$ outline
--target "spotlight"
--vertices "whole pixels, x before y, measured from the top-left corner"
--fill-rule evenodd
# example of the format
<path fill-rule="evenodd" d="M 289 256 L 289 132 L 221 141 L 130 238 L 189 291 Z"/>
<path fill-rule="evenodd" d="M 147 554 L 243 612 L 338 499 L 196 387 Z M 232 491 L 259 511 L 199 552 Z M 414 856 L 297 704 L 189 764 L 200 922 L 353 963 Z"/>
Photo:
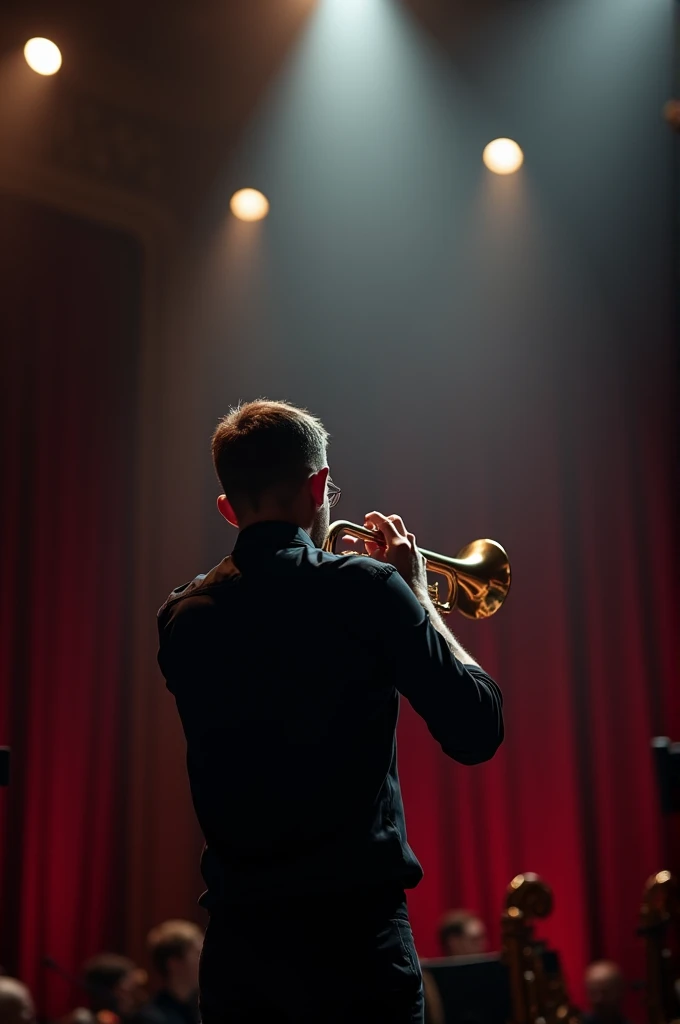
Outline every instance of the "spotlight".
<path fill-rule="evenodd" d="M 504 175 L 511 174 L 519 170 L 524 161 L 524 153 L 518 144 L 509 138 L 499 138 L 488 144 L 483 152 L 483 160 L 487 168 L 494 173 Z"/>
<path fill-rule="evenodd" d="M 270 207 L 267 199 L 260 191 L 250 188 L 245 188 L 236 192 L 231 198 L 230 207 L 234 216 L 244 221 L 257 221 L 263 219 L 267 216 Z"/>
<path fill-rule="evenodd" d="M 57 45 L 48 39 L 40 37 L 30 39 L 24 46 L 24 55 L 27 63 L 36 73 L 47 76 L 53 75 L 60 69 L 62 62 L 62 55 Z"/>

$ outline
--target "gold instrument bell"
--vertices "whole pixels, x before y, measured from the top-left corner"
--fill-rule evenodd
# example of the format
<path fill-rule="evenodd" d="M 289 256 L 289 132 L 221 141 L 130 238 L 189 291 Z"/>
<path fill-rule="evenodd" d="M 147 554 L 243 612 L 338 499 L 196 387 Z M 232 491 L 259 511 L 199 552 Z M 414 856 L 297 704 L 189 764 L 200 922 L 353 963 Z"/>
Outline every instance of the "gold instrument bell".
<path fill-rule="evenodd" d="M 500 544 L 492 540 L 483 539 L 472 542 L 459 551 L 455 558 L 420 549 L 426 560 L 428 572 L 444 577 L 447 582 L 447 595 L 443 600 L 440 596 L 438 580 L 429 585 L 430 595 L 437 610 L 445 615 L 455 609 L 468 619 L 487 619 L 498 611 L 508 595 L 511 584 L 511 568 L 507 553 Z M 359 540 L 380 543 L 382 534 L 346 521 L 337 521 L 331 525 L 323 549 L 335 553 L 338 539 L 342 537 L 353 537 Z M 360 554 L 353 551 L 345 554 Z"/>

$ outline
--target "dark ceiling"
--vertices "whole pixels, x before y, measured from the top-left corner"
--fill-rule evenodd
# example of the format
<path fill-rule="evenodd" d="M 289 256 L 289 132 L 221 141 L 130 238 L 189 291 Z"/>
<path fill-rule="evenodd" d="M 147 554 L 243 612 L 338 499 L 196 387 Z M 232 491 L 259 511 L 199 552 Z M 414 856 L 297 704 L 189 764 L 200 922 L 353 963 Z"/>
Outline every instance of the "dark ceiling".
<path fill-rule="evenodd" d="M 46 35 L 59 45 L 64 56 L 63 77 L 92 93 L 176 123 L 190 121 L 207 127 L 238 121 L 260 86 L 267 81 L 303 23 L 310 6 L 309 0 L 231 0 L 173 1 L 165 4 L 159 0 L 61 0 L 57 5 L 51 0 L 3 0 L 1 18 L 4 53 L 20 49 L 30 35 Z"/>
<path fill-rule="evenodd" d="M 57 42 L 64 55 L 63 76 L 90 92 L 175 123 L 189 121 L 208 130 L 238 125 L 243 121 L 320 0 L 126 0 L 31 0 L 3 0 L 0 14 L 3 56 L 20 49 L 31 35 L 45 35 Z M 405 4 L 422 24 L 449 46 L 491 10 L 499 0 L 394 0 Z"/>
<path fill-rule="evenodd" d="M 63 163 L 85 162 L 97 174 L 117 164 L 119 178 L 133 164 L 137 175 L 150 139 L 155 139 L 157 168 L 147 175 L 146 188 L 181 215 L 193 215 L 197 196 L 206 195 L 227 164 L 232 148 L 317 7 L 326 0 L 60 0 L 0 0 L 0 158 L 40 135 L 23 130 L 26 124 L 36 125 L 35 110 L 22 114 L 21 89 L 47 103 L 46 122 L 68 122 L 58 139 L 50 143 Z M 485 20 L 499 7 L 527 6 L 542 0 L 364 0 L 400 4 L 441 47 L 460 57 L 470 36 L 483 40 Z M 23 62 L 22 51 L 25 41 L 35 34 L 53 39 L 62 51 L 64 62 L 57 79 L 38 80 Z M 108 124 L 106 137 L 92 130 L 93 119 Z"/>

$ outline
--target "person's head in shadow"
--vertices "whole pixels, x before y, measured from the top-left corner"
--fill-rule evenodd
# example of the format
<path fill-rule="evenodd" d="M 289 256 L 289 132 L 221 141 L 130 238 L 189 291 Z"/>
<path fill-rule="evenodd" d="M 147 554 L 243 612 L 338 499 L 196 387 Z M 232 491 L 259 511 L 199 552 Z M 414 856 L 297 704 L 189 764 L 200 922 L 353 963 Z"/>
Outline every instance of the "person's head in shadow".
<path fill-rule="evenodd" d="M 134 962 L 126 957 L 110 953 L 102 953 L 92 958 L 85 963 L 82 970 L 83 983 L 89 995 L 91 1008 L 95 1015 L 103 1011 L 108 1011 L 122 1018 L 131 1016 L 139 1009 L 140 999 L 139 987 L 140 983 L 140 973 Z"/>
<path fill-rule="evenodd" d="M 441 920 L 439 928 L 439 939 L 443 956 L 471 956 L 480 955 L 488 951 L 488 938 L 486 926 L 479 916 L 471 911 L 459 909 L 447 912 Z"/>
<path fill-rule="evenodd" d="M 185 1003 L 195 1000 L 199 982 L 199 963 L 203 940 L 203 932 L 195 923 L 183 920 L 169 920 L 152 929 L 147 938 L 147 944 L 151 960 L 162 982 L 163 990 L 171 995 L 180 1003 Z"/>
<path fill-rule="evenodd" d="M 35 1010 L 30 991 L 25 985 L 16 979 L 0 975 L 0 1024 L 35 1024 Z"/>
<path fill-rule="evenodd" d="M 612 961 L 598 961 L 589 965 L 585 974 L 585 986 L 590 1007 L 587 1019 L 604 1024 L 615 1024 L 624 1020 L 623 1004 L 625 993 L 625 984 L 623 974 L 620 967 Z"/>

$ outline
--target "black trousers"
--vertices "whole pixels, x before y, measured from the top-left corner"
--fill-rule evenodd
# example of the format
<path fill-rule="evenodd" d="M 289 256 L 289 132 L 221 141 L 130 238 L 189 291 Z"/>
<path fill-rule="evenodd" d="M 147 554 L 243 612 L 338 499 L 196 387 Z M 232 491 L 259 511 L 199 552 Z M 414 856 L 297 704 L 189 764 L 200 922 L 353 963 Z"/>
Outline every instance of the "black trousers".
<path fill-rule="evenodd" d="M 226 909 L 212 914 L 205 938 L 200 969 L 200 1004 L 202 1024 L 423 1024 L 422 978 L 414 946 L 404 891 L 378 892 L 362 892 L 302 901 Z"/>

